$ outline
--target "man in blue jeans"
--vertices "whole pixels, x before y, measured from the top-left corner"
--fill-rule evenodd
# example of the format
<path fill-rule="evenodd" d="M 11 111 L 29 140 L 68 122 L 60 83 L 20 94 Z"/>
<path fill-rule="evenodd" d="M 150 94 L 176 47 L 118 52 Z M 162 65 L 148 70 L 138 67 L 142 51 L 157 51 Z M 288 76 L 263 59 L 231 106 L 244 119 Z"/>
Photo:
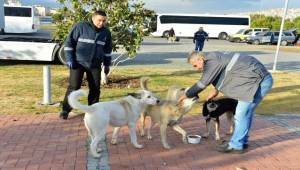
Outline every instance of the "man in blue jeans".
<path fill-rule="evenodd" d="M 180 103 L 184 98 L 191 98 L 197 95 L 209 85 L 212 84 L 215 88 L 212 93 L 210 93 L 206 100 L 212 99 L 217 96 L 220 90 L 225 96 L 238 100 L 235 116 L 235 127 L 234 132 L 229 143 L 217 147 L 218 151 L 226 153 L 243 153 L 248 147 L 249 132 L 251 127 L 254 111 L 263 98 L 269 91 L 272 87 L 273 83 L 273 79 L 271 75 L 264 66 L 263 64 L 253 57 L 236 53 L 229 53 L 213 52 L 206 54 L 199 52 L 192 52 L 188 57 L 188 62 L 197 69 L 203 71 L 201 79 L 188 89 L 185 96 L 184 96 L 179 99 Z"/>

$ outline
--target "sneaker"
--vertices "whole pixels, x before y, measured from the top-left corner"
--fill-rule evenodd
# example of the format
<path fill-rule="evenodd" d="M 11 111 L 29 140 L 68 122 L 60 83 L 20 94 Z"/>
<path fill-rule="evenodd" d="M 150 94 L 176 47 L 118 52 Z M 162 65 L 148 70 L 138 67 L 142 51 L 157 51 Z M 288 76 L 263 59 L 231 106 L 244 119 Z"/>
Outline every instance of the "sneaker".
<path fill-rule="evenodd" d="M 230 147 L 229 144 L 223 144 L 225 145 L 221 145 L 217 146 L 216 150 L 223 153 L 232 153 L 241 154 L 245 152 L 245 150 L 243 149 L 240 150 L 236 149 Z"/>
<path fill-rule="evenodd" d="M 62 119 L 66 120 L 68 117 L 68 112 L 66 111 L 61 111 L 59 114 L 59 118 Z"/>

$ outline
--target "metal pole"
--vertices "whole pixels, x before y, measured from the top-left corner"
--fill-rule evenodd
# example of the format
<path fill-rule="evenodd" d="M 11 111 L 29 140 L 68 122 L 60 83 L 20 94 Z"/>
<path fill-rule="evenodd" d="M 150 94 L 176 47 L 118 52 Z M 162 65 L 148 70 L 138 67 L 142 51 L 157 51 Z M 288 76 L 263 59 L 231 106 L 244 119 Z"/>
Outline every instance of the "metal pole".
<path fill-rule="evenodd" d="M 274 72 L 276 71 L 276 67 L 278 58 L 279 50 L 281 42 L 283 29 L 285 21 L 287 11 L 288 7 L 288 1 L 290 0 L 285 0 L 285 1 L 284 16 L 283 14 L 281 25 L 278 39 L 276 52 L 275 55 L 273 69 L 272 71 Z"/>
<path fill-rule="evenodd" d="M 44 66 L 43 67 L 43 83 L 44 89 L 43 104 L 46 105 L 52 104 L 51 103 L 51 73 L 50 66 L 48 65 Z"/>

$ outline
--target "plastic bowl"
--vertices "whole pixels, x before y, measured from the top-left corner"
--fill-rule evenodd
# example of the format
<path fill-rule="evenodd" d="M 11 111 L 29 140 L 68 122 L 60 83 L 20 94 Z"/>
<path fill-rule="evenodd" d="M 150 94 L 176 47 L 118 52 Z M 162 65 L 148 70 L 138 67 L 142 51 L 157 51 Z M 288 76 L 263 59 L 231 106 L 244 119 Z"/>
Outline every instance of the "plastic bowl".
<path fill-rule="evenodd" d="M 201 136 L 199 135 L 189 135 L 187 136 L 188 142 L 188 143 L 193 144 L 199 144 L 201 140 Z"/>

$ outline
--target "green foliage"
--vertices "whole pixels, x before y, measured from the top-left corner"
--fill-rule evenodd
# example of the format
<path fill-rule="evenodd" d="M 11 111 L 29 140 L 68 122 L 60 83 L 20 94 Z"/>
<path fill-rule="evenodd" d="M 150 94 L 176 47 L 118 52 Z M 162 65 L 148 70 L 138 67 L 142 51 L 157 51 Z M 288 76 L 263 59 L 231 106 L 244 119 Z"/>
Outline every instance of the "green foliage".
<path fill-rule="evenodd" d="M 282 17 L 276 16 L 275 17 L 262 15 L 258 14 L 254 14 L 256 15 L 251 15 L 251 27 L 260 27 L 269 28 L 273 31 L 278 31 L 280 28 Z M 300 30 L 300 17 L 298 17 L 293 20 L 287 19 L 285 21 L 284 30 L 287 30 L 293 28 L 297 28 L 299 32 Z"/>
<path fill-rule="evenodd" d="M 57 29 L 53 35 L 55 40 L 62 42 L 65 40 L 71 28 L 77 23 L 83 21 L 89 21 L 92 12 L 97 10 L 102 9 L 106 11 L 108 17 L 108 21 L 107 25 L 112 33 L 113 45 L 113 51 L 117 51 L 118 47 L 122 47 L 126 50 L 129 57 L 134 57 L 136 53 L 139 48 L 143 38 L 146 34 L 144 31 L 147 25 L 150 25 L 151 18 L 154 16 L 154 11 L 150 10 L 144 8 L 144 3 L 139 0 L 96 0 L 92 1 L 88 0 L 57 0 L 65 6 L 59 10 L 54 19 L 57 24 Z"/>

